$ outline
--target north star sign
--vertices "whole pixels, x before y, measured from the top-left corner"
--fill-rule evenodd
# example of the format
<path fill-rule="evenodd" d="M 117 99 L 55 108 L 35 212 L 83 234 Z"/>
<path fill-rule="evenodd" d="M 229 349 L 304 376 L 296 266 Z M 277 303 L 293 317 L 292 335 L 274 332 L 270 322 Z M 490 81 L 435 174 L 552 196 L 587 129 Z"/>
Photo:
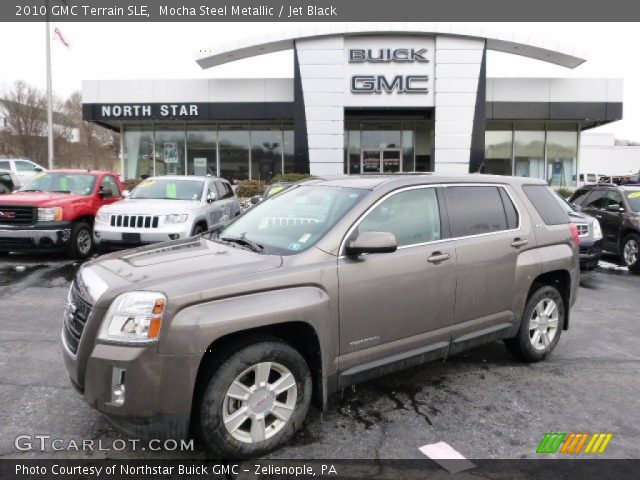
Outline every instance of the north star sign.
<path fill-rule="evenodd" d="M 195 118 L 199 117 L 199 105 L 195 104 L 113 104 L 109 105 L 100 105 L 99 117 L 107 119 L 172 119 L 181 119 Z"/>
<path fill-rule="evenodd" d="M 418 93 L 425 94 L 429 92 L 428 83 L 429 75 L 396 75 L 390 78 L 385 75 L 372 75 L 352 75 L 350 83 L 350 88 L 352 93 L 374 93 L 379 94 L 384 92 L 389 93 L 395 92 L 400 93 Z M 422 48 L 418 49 L 412 48 L 382 48 L 378 49 L 349 49 L 349 63 L 428 63 L 428 49 Z"/>

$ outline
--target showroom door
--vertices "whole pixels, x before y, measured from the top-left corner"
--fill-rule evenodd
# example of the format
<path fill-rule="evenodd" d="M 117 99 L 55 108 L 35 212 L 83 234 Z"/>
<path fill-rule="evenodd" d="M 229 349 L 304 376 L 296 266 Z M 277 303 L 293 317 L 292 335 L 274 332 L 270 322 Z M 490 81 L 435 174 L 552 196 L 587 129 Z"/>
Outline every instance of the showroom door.
<path fill-rule="evenodd" d="M 380 165 L 381 166 L 381 149 L 368 149 L 362 151 L 361 156 L 361 173 L 365 174 L 368 173 L 381 173 Z"/>
<path fill-rule="evenodd" d="M 396 173 L 402 171 L 402 151 L 399 149 L 384 149 L 381 151 L 382 171 L 384 173 Z"/>

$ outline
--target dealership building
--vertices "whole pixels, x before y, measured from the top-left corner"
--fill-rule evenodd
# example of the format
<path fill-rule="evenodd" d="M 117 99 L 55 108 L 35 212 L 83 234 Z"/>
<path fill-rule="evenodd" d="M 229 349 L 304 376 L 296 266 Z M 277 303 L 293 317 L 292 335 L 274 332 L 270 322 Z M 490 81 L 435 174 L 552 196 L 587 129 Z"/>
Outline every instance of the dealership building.
<path fill-rule="evenodd" d="M 128 179 L 147 175 L 211 173 L 236 181 L 247 179 L 267 180 L 280 172 L 307 172 L 318 175 L 417 172 L 467 173 L 478 172 L 544 178 L 552 185 L 575 185 L 578 173 L 580 132 L 622 118 L 622 79 L 534 78 L 486 78 L 486 51 L 494 50 L 573 68 L 586 61 L 572 52 L 460 28 L 423 24 L 355 24 L 346 26 L 321 25 L 291 34 L 275 34 L 200 51 L 196 60 L 203 69 L 246 58 L 284 50 L 293 50 L 294 78 L 91 81 L 83 82 L 83 116 L 87 120 L 121 132 L 122 175 Z"/>

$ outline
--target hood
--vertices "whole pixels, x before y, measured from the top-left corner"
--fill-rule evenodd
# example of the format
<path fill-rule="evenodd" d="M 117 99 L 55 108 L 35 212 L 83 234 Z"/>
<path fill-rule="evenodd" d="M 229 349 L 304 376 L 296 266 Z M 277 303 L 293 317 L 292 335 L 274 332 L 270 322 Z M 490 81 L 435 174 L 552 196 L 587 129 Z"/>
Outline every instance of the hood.
<path fill-rule="evenodd" d="M 116 214 L 145 215 L 159 215 L 179 213 L 186 213 L 202 205 L 200 201 L 182 200 L 146 199 L 125 199 L 101 208 L 101 213 Z"/>
<path fill-rule="evenodd" d="M 280 256 L 260 254 L 239 247 L 221 244 L 199 237 L 188 239 L 157 244 L 102 256 L 86 265 L 82 270 L 90 269 L 107 284 L 109 288 L 130 290 L 133 284 L 136 289 L 161 291 L 170 296 L 175 295 L 193 294 L 206 288 L 208 290 L 233 283 L 247 277 L 278 268 L 283 264 Z"/>
<path fill-rule="evenodd" d="M 594 219 L 594 218 L 581 212 L 575 211 L 571 212 L 569 212 L 568 215 L 572 222 L 576 224 L 592 224 Z"/>
<path fill-rule="evenodd" d="M 60 206 L 67 203 L 73 203 L 89 197 L 76 194 L 37 192 L 19 192 L 17 193 L 8 194 L 0 196 L 0 203 L 8 205 L 26 205 L 44 207 L 51 207 Z"/>

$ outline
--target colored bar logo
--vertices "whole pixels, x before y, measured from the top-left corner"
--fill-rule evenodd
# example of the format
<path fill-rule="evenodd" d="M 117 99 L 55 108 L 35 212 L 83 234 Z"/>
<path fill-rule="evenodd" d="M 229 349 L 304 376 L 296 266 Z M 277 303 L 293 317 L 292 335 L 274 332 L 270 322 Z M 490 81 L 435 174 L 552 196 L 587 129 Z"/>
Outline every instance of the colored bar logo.
<path fill-rule="evenodd" d="M 536 451 L 539 454 L 551 454 L 555 453 L 568 454 L 576 454 L 583 453 L 600 454 L 604 453 L 613 435 L 612 433 L 598 433 L 580 432 L 568 433 L 550 432 L 545 434 Z"/>

